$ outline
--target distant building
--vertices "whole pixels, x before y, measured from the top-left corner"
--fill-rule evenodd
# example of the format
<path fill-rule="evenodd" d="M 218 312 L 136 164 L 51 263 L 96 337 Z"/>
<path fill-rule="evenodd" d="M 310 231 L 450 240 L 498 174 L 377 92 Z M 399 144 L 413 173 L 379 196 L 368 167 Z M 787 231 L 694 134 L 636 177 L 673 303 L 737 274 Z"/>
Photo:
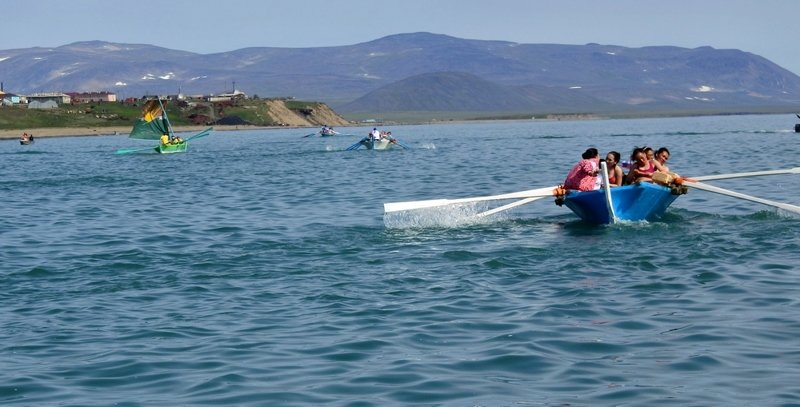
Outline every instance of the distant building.
<path fill-rule="evenodd" d="M 220 102 L 237 100 L 242 99 L 247 99 L 246 93 L 236 90 L 231 93 L 226 93 L 215 95 L 205 96 L 204 99 L 209 102 Z"/>
<path fill-rule="evenodd" d="M 4 105 L 11 105 L 20 104 L 22 100 L 20 96 L 15 94 L 9 93 L 5 93 L 1 91 L 0 92 L 0 101 Z"/>
<path fill-rule="evenodd" d="M 70 96 L 72 103 L 79 103 L 102 102 L 117 102 L 117 94 L 110 92 L 84 92 L 80 93 L 76 92 L 69 92 L 65 94 Z"/>
<path fill-rule="evenodd" d="M 49 108 L 56 107 L 61 104 L 69 104 L 72 98 L 68 95 L 63 93 L 37 93 L 26 96 L 29 108 Z"/>
<path fill-rule="evenodd" d="M 58 103 L 51 99 L 49 100 L 37 100 L 29 101 L 28 106 L 29 109 L 53 109 L 58 107 Z"/>

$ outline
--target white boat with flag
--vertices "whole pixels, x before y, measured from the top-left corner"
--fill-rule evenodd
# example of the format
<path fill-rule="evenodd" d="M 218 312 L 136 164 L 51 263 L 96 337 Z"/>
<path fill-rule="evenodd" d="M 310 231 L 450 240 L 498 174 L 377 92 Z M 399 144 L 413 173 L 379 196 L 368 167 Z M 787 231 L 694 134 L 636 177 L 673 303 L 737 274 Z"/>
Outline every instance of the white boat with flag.
<path fill-rule="evenodd" d="M 142 112 L 142 117 L 137 119 L 128 138 L 150 140 L 158 140 L 159 144 L 154 147 L 127 149 L 121 149 L 116 152 L 118 154 L 127 154 L 141 152 L 154 152 L 162 154 L 166 154 L 186 152 L 188 148 L 188 142 L 209 135 L 214 128 L 208 128 L 202 131 L 184 139 L 174 133 L 165 109 L 164 105 L 160 99 L 153 99 L 146 102 Z"/>
<path fill-rule="evenodd" d="M 440 208 L 452 205 L 514 201 L 473 215 L 476 218 L 488 216 L 545 198 L 554 198 L 557 205 L 565 205 L 584 221 L 594 224 L 611 224 L 623 221 L 650 221 L 659 219 L 676 199 L 691 189 L 696 189 L 767 205 L 800 215 L 800 206 L 765 199 L 709 185 L 706 181 L 785 174 L 800 174 L 800 167 L 786 169 L 701 176 L 686 179 L 676 176 L 656 177 L 659 182 L 640 182 L 630 185 L 615 187 L 608 187 L 607 176 L 603 176 L 605 188 L 584 192 L 564 189 L 561 185 L 497 195 L 452 199 L 437 199 L 418 201 L 384 203 L 384 214 L 397 212 Z M 602 169 L 601 174 L 606 175 L 605 163 L 601 163 Z"/>

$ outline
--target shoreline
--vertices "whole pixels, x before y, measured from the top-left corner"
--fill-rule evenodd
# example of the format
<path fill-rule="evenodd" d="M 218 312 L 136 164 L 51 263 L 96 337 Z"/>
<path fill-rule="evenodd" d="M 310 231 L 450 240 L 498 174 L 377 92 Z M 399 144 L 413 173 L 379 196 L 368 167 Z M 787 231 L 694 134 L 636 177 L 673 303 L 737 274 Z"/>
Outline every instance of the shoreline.
<path fill-rule="evenodd" d="M 67 127 L 37 128 L 24 130 L 20 129 L 4 130 L 0 130 L 0 140 L 16 140 L 20 138 L 23 133 L 31 134 L 36 138 L 63 137 L 104 136 L 123 135 L 130 134 L 131 126 L 115 126 L 113 127 L 91 127 L 73 128 Z M 204 130 L 209 127 L 213 127 L 214 131 L 255 130 L 263 129 L 264 130 L 294 128 L 301 128 L 299 127 L 290 127 L 272 126 L 268 127 L 240 125 L 218 125 L 214 126 L 177 126 L 173 128 L 175 133 L 192 132 L 198 132 Z"/>

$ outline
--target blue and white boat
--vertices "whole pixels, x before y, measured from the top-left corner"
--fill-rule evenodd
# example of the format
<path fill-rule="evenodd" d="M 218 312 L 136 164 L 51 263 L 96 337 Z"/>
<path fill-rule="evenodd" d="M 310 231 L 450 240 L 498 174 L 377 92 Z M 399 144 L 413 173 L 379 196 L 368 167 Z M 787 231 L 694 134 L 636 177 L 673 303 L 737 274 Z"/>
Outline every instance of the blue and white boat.
<path fill-rule="evenodd" d="M 685 194 L 688 189 L 684 186 L 674 184 L 672 176 L 664 174 L 657 179 L 662 183 L 638 182 L 632 185 L 609 187 L 606 163 L 601 161 L 601 176 L 603 188 L 591 191 L 579 191 L 569 190 L 563 195 L 556 196 L 556 204 L 565 205 L 584 221 L 596 224 L 609 224 L 621 221 L 650 221 L 659 219 L 678 196 Z"/>
<path fill-rule="evenodd" d="M 609 200 L 604 189 L 583 192 L 577 191 L 568 191 L 559 202 L 566 206 L 584 221 L 595 224 L 609 224 L 618 221 L 650 221 L 659 219 L 670 205 L 682 194 L 686 193 L 686 188 L 673 186 L 669 187 L 647 182 L 643 182 L 635 184 L 610 188 Z"/>
<path fill-rule="evenodd" d="M 512 202 L 473 215 L 474 218 L 481 218 L 549 197 L 555 197 L 557 205 L 565 205 L 584 221 L 593 224 L 609 224 L 621 221 L 651 221 L 661 218 L 669 206 L 681 195 L 686 194 L 689 188 L 710 192 L 766 205 L 800 215 L 800 206 L 765 199 L 709 185 L 705 181 L 784 174 L 800 174 L 800 167 L 785 169 L 701 176 L 690 178 L 682 178 L 673 173 L 667 174 L 658 173 L 653 175 L 654 183 L 642 182 L 627 186 L 609 187 L 607 172 L 605 162 L 601 162 L 601 176 L 603 180 L 603 189 L 589 191 L 565 190 L 562 185 L 496 195 L 451 199 L 431 199 L 418 201 L 392 202 L 384 204 L 384 213 L 426 209 L 453 205 L 470 204 L 495 201 L 516 200 Z"/>

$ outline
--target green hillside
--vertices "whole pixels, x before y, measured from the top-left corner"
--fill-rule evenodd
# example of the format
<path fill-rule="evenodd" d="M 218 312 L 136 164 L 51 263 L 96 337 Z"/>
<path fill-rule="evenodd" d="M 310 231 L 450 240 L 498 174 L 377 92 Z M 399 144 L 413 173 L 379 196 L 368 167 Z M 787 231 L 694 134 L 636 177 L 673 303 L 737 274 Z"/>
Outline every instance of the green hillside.
<path fill-rule="evenodd" d="M 10 130 L 36 128 L 66 128 L 132 126 L 135 120 L 141 116 L 142 103 L 128 104 L 117 102 L 95 102 L 60 106 L 53 109 L 29 109 L 27 105 L 7 106 L 0 106 L 0 130 Z M 193 125 L 210 125 L 222 119 L 222 124 L 248 124 L 256 126 L 272 126 L 282 124 L 280 118 L 273 117 L 265 100 L 251 99 L 228 102 L 188 102 L 166 103 L 166 108 L 170 121 L 174 126 Z M 317 102 L 291 101 L 283 101 L 288 110 L 301 112 L 319 107 Z"/>

